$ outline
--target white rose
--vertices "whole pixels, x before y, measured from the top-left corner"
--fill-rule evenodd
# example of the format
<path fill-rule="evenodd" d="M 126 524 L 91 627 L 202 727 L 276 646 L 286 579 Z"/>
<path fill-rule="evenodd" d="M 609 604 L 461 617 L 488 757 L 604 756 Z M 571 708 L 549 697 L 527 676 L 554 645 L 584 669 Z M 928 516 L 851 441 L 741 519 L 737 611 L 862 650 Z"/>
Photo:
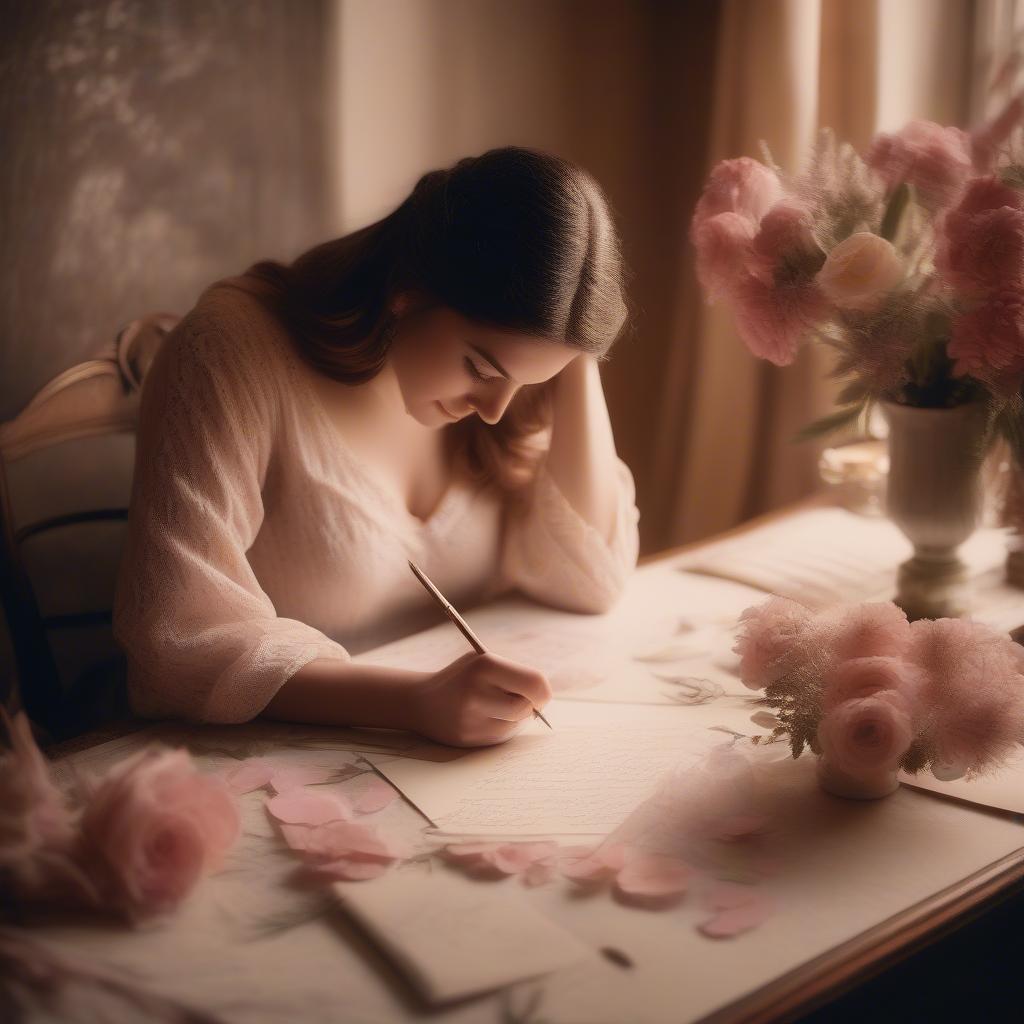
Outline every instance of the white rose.
<path fill-rule="evenodd" d="M 887 294 L 904 279 L 904 268 L 901 258 L 889 241 L 871 232 L 856 232 L 832 249 L 816 277 L 816 281 L 825 296 L 838 307 L 868 311 L 876 309 Z"/>

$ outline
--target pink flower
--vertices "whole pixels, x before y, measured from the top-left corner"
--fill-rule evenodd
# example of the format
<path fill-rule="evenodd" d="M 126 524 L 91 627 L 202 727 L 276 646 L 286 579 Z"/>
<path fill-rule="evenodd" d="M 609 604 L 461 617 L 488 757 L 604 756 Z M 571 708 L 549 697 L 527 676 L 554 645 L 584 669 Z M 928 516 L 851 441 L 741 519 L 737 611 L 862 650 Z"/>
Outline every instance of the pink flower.
<path fill-rule="evenodd" d="M 974 308 L 962 313 L 953 319 L 947 353 L 954 362 L 954 375 L 961 376 L 968 374 L 991 385 L 995 390 L 1008 395 L 1019 390 L 1024 372 L 1024 298 L 1018 290 L 1002 290 L 995 292 Z"/>
<path fill-rule="evenodd" d="M 851 777 L 866 777 L 894 769 L 909 748 L 913 738 L 908 705 L 896 691 L 888 690 L 873 696 L 852 699 L 836 706 L 824 714 L 818 726 L 817 741 L 825 758 Z"/>
<path fill-rule="evenodd" d="M 799 603 L 780 597 L 772 597 L 763 603 L 744 610 L 740 617 L 740 631 L 732 651 L 740 656 L 739 676 L 746 687 L 756 690 L 764 688 L 800 666 L 812 623 L 812 613 Z"/>
<path fill-rule="evenodd" d="M 806 283 L 769 285 L 751 274 L 746 274 L 737 285 L 734 296 L 737 331 L 752 354 L 779 366 L 790 365 L 806 332 L 827 314 L 828 308 L 821 293 L 813 283 Z"/>
<path fill-rule="evenodd" d="M 957 619 L 920 620 L 912 624 L 912 642 L 907 657 L 926 671 L 929 683 L 921 694 L 926 714 L 924 742 L 933 755 L 933 762 L 947 767 L 958 766 L 958 773 L 982 771 L 1002 761 L 1024 737 L 1024 663 L 1019 646 L 1003 634 L 979 623 Z"/>
<path fill-rule="evenodd" d="M 52 781 L 47 760 L 36 745 L 27 716 L 21 711 L 12 719 L 1 706 L 0 715 L 11 739 L 11 751 L 0 758 L 0 886 L 23 902 L 56 901 L 70 906 L 92 905 L 98 901 L 97 889 L 78 863 L 77 817 L 62 792 Z"/>
<path fill-rule="evenodd" d="M 774 171 L 754 159 L 742 157 L 719 162 L 712 171 L 703 193 L 696 206 L 693 218 L 695 224 L 722 213 L 731 212 L 747 218 L 756 225 L 764 215 L 782 196 L 782 186 Z"/>
<path fill-rule="evenodd" d="M 869 231 L 860 231 L 852 234 L 831 250 L 816 278 L 817 283 L 825 297 L 841 308 L 868 311 L 875 311 L 890 293 L 901 283 L 905 275 L 903 263 L 895 249 L 889 241 Z"/>
<path fill-rule="evenodd" d="M 698 277 L 710 301 L 733 292 L 744 270 L 751 252 L 751 242 L 756 229 L 753 221 L 734 212 L 724 212 L 693 223 L 692 238 L 696 250 L 697 260 L 696 265 Z"/>
<path fill-rule="evenodd" d="M 953 201 L 972 168 L 971 138 L 966 133 L 954 127 L 945 127 L 926 120 L 914 120 L 895 134 L 879 133 L 872 142 L 866 161 L 882 178 L 890 188 L 904 181 L 914 186 L 923 205 L 933 210 L 947 206 Z"/>
<path fill-rule="evenodd" d="M 868 602 L 852 605 L 845 605 L 819 613 L 818 624 L 823 640 L 839 661 L 857 658 L 901 655 L 910 643 L 910 626 L 905 612 L 892 602 Z"/>
<path fill-rule="evenodd" d="M 765 215 L 753 240 L 750 267 L 753 274 L 767 284 L 805 282 L 814 276 L 824 259 L 824 254 L 812 234 L 810 213 L 802 203 L 792 199 L 786 199 L 776 204 Z"/>
<path fill-rule="evenodd" d="M 198 773 L 185 750 L 149 749 L 116 766 L 96 784 L 82 818 L 82 829 L 113 904 L 133 919 L 172 909 L 187 895 L 201 875 L 220 866 L 224 855 L 240 834 L 239 811 L 223 779 Z"/>
<path fill-rule="evenodd" d="M 926 685 L 926 676 L 922 669 L 897 657 L 869 656 L 837 662 L 825 676 L 821 710 L 827 712 L 848 701 L 873 697 L 888 700 L 891 694 L 898 694 L 901 707 L 912 708 Z"/>
<path fill-rule="evenodd" d="M 946 213 L 940 220 L 935 261 L 937 269 L 948 283 L 968 297 L 982 297 L 996 290 L 1019 290 L 1024 265 L 1024 216 L 1021 193 L 991 176 L 970 181 L 958 205 Z"/>

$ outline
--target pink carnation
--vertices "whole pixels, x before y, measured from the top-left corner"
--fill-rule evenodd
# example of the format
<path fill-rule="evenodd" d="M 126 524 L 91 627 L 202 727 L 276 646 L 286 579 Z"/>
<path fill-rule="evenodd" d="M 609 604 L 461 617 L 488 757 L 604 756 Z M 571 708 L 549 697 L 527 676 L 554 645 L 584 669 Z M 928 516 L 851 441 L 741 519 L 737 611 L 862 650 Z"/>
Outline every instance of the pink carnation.
<path fill-rule="evenodd" d="M 696 267 L 699 280 L 711 301 L 734 291 L 750 257 L 752 240 L 756 229 L 753 221 L 734 212 L 725 212 L 694 222 L 692 237 L 697 257 Z"/>
<path fill-rule="evenodd" d="M 897 657 L 885 656 L 868 656 L 839 662 L 825 675 L 821 709 L 826 712 L 848 701 L 872 697 L 888 700 L 897 694 L 900 710 L 912 709 L 926 684 L 926 676 L 922 669 Z"/>
<path fill-rule="evenodd" d="M 972 169 L 971 139 L 966 133 L 954 127 L 945 127 L 926 120 L 914 120 L 895 134 L 879 133 L 874 139 L 867 156 L 867 162 L 882 178 L 890 188 L 904 181 L 914 186 L 923 205 L 934 210 L 947 206 L 953 201 Z"/>
<path fill-rule="evenodd" d="M 782 197 L 782 186 L 774 171 L 757 161 L 747 157 L 721 161 L 715 166 L 695 209 L 693 220 L 695 224 L 722 213 L 730 212 L 738 214 L 757 224 L 763 215 Z"/>
<path fill-rule="evenodd" d="M 893 657 L 902 654 L 910 643 L 910 626 L 905 612 L 892 602 L 870 602 L 843 606 L 823 612 L 817 617 L 823 640 L 838 660 L 873 657 Z"/>
<path fill-rule="evenodd" d="M 812 613 L 799 603 L 780 597 L 773 597 L 761 604 L 745 609 L 740 617 L 740 629 L 733 650 L 741 659 L 739 670 L 741 681 L 750 689 L 761 689 L 780 679 L 800 665 L 812 622 Z"/>
<path fill-rule="evenodd" d="M 82 818 L 82 831 L 97 861 L 97 872 L 104 880 L 114 906 L 134 918 L 170 910 L 187 895 L 203 873 L 217 868 L 241 831 L 238 808 L 222 778 L 198 773 L 186 750 L 148 749 L 118 765 L 97 783 Z"/>
<path fill-rule="evenodd" d="M 946 213 L 940 221 L 935 261 L 937 269 L 947 282 L 966 296 L 982 297 L 995 290 L 1019 289 L 1024 267 L 1024 215 L 1020 193 L 991 176 L 972 180 L 967 186 L 958 205 Z"/>
<path fill-rule="evenodd" d="M 1000 393 L 1011 394 L 1019 390 L 1024 372 L 1024 298 L 1018 290 L 1001 290 L 991 295 L 975 308 L 962 313 L 953 320 L 947 351 L 954 364 L 954 373 L 959 376 L 968 374 L 987 383 Z"/>
<path fill-rule="evenodd" d="M 872 696 L 852 699 L 834 707 L 823 716 L 818 726 L 817 741 L 824 757 L 841 771 L 855 778 L 867 777 L 894 769 L 908 750 L 913 739 L 909 706 L 899 693 L 890 690 Z"/>
<path fill-rule="evenodd" d="M 929 681 L 921 696 L 927 714 L 924 740 L 938 764 L 959 766 L 961 772 L 982 770 L 1001 761 L 1024 736 L 1024 651 L 1007 636 L 979 623 L 956 619 L 920 620 L 912 624 L 912 639 L 907 658 L 924 670 Z"/>

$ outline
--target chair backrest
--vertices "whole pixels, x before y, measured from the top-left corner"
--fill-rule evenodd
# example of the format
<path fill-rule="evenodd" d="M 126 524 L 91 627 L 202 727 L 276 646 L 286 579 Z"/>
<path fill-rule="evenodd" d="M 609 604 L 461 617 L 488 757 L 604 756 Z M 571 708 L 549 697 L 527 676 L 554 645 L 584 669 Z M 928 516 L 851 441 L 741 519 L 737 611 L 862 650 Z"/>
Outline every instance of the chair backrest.
<path fill-rule="evenodd" d="M 131 484 L 139 396 L 145 375 L 161 343 L 180 318 L 172 313 L 153 313 L 128 323 L 102 353 L 61 373 L 42 388 L 16 418 L 0 426 L 0 590 L 9 627 L 22 703 L 31 718 L 55 736 L 68 736 L 92 723 L 82 721 L 81 707 L 90 700 L 88 687 L 116 672 L 123 659 L 112 637 L 111 614 L 117 571 L 123 544 Z"/>

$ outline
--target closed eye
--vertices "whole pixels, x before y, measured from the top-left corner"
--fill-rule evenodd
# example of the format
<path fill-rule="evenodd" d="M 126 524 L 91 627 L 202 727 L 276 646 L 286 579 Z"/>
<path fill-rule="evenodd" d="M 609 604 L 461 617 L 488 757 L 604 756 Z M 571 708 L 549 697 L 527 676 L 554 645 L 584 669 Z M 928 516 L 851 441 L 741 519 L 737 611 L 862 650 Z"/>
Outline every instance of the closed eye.
<path fill-rule="evenodd" d="M 482 374 L 474 362 L 468 357 L 464 357 L 464 362 L 467 370 L 472 378 L 481 382 L 493 381 L 501 378 L 494 376 L 489 376 Z"/>

